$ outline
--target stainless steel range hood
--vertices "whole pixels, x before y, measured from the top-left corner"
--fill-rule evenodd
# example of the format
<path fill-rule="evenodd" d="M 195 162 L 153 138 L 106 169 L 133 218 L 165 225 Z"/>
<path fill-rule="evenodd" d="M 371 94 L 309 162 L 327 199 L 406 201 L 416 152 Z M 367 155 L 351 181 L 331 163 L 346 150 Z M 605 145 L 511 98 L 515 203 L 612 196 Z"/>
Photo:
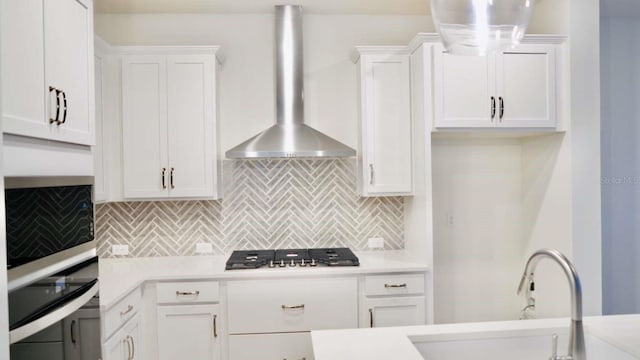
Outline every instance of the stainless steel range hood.
<path fill-rule="evenodd" d="M 330 157 L 348 157 L 355 156 L 355 150 L 304 124 L 303 48 L 302 33 L 302 6 L 275 6 L 276 68 L 276 124 L 264 131 L 226 152 L 226 157 L 233 159 L 263 158 Z"/>

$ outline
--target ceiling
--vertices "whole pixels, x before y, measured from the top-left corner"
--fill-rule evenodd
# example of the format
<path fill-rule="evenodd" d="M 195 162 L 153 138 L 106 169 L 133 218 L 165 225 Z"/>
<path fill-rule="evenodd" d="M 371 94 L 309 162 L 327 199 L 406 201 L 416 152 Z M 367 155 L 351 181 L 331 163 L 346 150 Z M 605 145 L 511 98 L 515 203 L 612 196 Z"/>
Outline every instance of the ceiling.
<path fill-rule="evenodd" d="M 429 0 L 295 0 L 291 1 L 273 0 L 94 0 L 96 13 L 272 13 L 274 5 L 285 4 L 303 5 L 305 13 L 324 14 L 346 14 L 425 15 L 429 13 Z"/>

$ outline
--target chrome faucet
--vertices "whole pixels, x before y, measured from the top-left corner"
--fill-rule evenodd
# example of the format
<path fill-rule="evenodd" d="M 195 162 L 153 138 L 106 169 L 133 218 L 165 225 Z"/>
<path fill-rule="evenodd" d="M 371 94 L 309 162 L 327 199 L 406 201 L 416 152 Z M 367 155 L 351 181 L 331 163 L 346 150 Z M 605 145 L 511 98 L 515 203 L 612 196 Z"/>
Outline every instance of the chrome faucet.
<path fill-rule="evenodd" d="M 569 343 L 567 355 L 563 356 L 553 355 L 549 360 L 586 360 L 586 355 L 584 333 L 582 321 L 582 289 L 579 277 L 575 268 L 568 258 L 557 250 L 541 249 L 532 254 L 528 260 L 521 280 L 518 289 L 518 295 L 522 292 L 526 283 L 530 284 L 534 282 L 534 271 L 539 261 L 546 257 L 553 260 L 561 266 L 569 282 L 571 293 L 571 322 Z"/>

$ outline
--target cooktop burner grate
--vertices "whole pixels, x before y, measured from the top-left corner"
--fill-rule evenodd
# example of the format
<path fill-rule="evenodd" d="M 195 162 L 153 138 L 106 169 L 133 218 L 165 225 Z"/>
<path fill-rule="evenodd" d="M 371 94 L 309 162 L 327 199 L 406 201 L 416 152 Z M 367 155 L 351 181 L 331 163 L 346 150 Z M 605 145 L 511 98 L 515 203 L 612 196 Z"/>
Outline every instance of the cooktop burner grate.
<path fill-rule="evenodd" d="M 271 268 L 278 267 L 293 267 L 338 266 L 359 266 L 359 260 L 355 254 L 348 248 L 319 248 L 315 249 L 287 249 L 265 250 L 244 250 L 234 251 L 226 263 L 226 270 L 247 269 L 254 269 L 266 266 Z"/>

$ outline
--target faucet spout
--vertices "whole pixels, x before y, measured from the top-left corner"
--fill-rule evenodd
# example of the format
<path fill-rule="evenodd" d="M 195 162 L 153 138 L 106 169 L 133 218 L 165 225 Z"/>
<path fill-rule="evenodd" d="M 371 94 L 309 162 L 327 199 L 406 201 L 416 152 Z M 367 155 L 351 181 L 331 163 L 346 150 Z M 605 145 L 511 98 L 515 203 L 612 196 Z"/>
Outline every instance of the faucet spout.
<path fill-rule="evenodd" d="M 571 295 L 571 325 L 570 332 L 569 347 L 567 356 L 561 358 L 568 358 L 574 360 L 586 360 L 584 333 L 582 322 L 582 288 L 580 279 L 574 266 L 568 258 L 557 250 L 545 249 L 541 249 L 532 254 L 528 260 L 518 289 L 518 295 L 522 292 L 527 279 L 533 281 L 535 268 L 540 261 L 545 258 L 550 259 L 560 265 L 564 272 L 569 283 Z"/>

